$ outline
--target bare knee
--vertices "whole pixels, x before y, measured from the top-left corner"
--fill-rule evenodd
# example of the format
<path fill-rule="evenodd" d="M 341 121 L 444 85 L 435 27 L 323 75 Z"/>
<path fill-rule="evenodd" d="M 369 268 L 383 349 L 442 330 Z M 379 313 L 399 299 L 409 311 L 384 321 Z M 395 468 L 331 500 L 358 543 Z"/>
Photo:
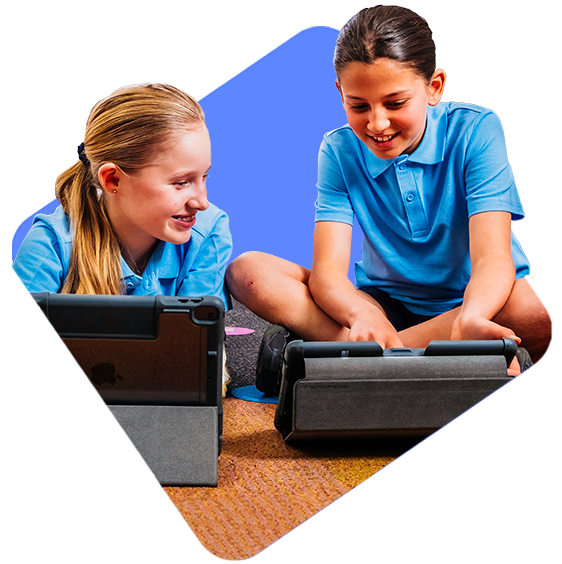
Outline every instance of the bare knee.
<path fill-rule="evenodd" d="M 503 309 L 494 320 L 507 327 L 511 328 L 522 340 L 521 345 L 528 350 L 534 362 L 540 359 L 547 349 L 551 340 L 551 319 L 546 309 L 526 279 L 516 280 L 511 296 Z"/>
<path fill-rule="evenodd" d="M 239 256 L 231 262 L 226 271 L 226 278 L 229 289 L 232 294 L 237 300 L 242 302 L 246 301 L 246 297 L 255 289 L 257 280 L 262 272 L 263 266 L 263 253 L 255 251 L 250 251 Z"/>
<path fill-rule="evenodd" d="M 552 275 L 544 276 L 533 276 L 526 278 L 522 278 L 516 281 L 511 294 L 505 308 L 508 314 L 520 321 L 527 319 L 533 319 L 536 323 L 544 325 L 552 330 L 553 304 L 553 294 Z"/>

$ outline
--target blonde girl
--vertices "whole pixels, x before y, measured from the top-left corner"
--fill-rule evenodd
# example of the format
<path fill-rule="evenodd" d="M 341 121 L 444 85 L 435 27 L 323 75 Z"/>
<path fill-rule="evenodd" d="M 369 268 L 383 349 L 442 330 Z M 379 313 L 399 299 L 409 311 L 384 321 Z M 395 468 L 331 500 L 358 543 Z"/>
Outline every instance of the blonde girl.
<path fill-rule="evenodd" d="M 56 179 L 56 196 L 61 204 L 52 215 L 37 215 L 14 261 L 14 269 L 30 292 L 97 294 L 217 296 L 229 307 L 230 297 L 224 285 L 225 270 L 232 251 L 232 244 L 227 215 L 208 201 L 206 183 L 211 165 L 210 141 L 202 109 L 197 101 L 177 88 L 162 84 L 145 84 L 121 88 L 94 106 L 87 121 L 84 141 L 79 145 L 77 162 Z M 223 397 L 229 380 L 227 369 L 223 366 Z"/>
<path fill-rule="evenodd" d="M 227 215 L 207 200 L 206 180 L 211 166 L 210 142 L 202 109 L 195 99 L 174 87 L 161 84 L 145 84 L 121 88 L 95 105 L 87 121 L 84 142 L 79 145 L 77 162 L 56 179 L 56 195 L 61 205 L 52 215 L 38 215 L 14 262 L 14 268 L 30 292 L 155 295 L 213 295 L 221 298 L 228 305 L 229 300 L 224 285 L 224 274 L 232 247 Z"/>

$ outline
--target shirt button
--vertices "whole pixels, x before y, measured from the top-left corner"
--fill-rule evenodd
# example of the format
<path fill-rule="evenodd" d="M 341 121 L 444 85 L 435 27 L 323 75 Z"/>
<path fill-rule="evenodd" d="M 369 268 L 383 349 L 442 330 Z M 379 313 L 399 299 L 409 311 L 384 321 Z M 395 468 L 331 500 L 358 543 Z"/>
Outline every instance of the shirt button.
<path fill-rule="evenodd" d="M 413 202 L 415 198 L 415 195 L 412 193 L 408 193 L 406 197 L 406 200 L 409 202 Z"/>
<path fill-rule="evenodd" d="M 399 169 L 401 170 L 405 170 L 407 168 L 407 164 L 403 163 L 399 165 Z"/>

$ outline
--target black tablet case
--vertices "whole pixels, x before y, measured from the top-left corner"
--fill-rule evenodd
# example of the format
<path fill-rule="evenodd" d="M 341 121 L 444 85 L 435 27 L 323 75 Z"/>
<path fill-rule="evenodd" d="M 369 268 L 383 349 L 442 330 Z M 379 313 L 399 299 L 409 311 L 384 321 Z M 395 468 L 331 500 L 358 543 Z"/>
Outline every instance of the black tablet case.
<path fill-rule="evenodd" d="M 63 341 L 134 443 L 160 481 L 165 484 L 216 485 L 216 465 L 222 442 L 222 374 L 224 331 L 224 304 L 219 298 L 212 297 L 114 296 L 39 293 L 32 295 Z"/>
<path fill-rule="evenodd" d="M 14 294 L 12 298 L 12 402 L 141 405 L 221 405 L 222 359 L 224 336 L 224 305 L 220 299 L 213 297 L 190 298 L 158 296 L 111 296 L 63 294 Z"/>
<path fill-rule="evenodd" d="M 425 349 L 382 349 L 376 342 L 304 342 L 299 340 L 289 343 L 285 351 L 280 396 L 275 416 L 275 426 L 287 442 L 319 438 L 400 437 L 425 437 L 440 428 L 512 379 L 507 373 L 507 369 L 517 349 L 516 343 L 508 338 L 498 341 L 434 341 Z"/>

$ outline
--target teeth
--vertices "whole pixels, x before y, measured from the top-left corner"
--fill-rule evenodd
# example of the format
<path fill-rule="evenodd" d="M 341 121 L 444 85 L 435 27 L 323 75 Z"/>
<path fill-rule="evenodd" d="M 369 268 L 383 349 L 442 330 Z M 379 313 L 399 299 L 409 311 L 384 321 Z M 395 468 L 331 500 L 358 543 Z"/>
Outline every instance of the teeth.
<path fill-rule="evenodd" d="M 391 135 L 382 137 L 374 137 L 373 135 L 373 139 L 378 142 L 384 142 L 388 141 L 393 138 L 396 134 Z"/>

